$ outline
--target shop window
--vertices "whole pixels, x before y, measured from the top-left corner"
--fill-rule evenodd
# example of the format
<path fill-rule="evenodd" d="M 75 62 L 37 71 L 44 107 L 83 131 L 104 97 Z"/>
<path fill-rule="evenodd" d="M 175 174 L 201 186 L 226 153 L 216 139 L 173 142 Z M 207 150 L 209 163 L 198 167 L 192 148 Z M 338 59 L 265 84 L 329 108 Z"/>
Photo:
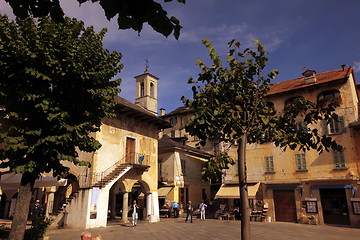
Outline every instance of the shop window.
<path fill-rule="evenodd" d="M 305 154 L 297 154 L 295 155 L 296 163 L 296 170 L 299 171 L 307 171 L 306 159 Z"/>
<path fill-rule="evenodd" d="M 333 152 L 334 164 L 334 168 L 337 169 L 346 169 L 344 154 L 344 152 L 342 151 L 335 151 Z"/>
<path fill-rule="evenodd" d="M 274 167 L 273 158 L 272 156 L 269 156 L 264 158 L 265 160 L 265 168 L 266 166 L 265 172 L 268 173 L 274 173 Z"/>

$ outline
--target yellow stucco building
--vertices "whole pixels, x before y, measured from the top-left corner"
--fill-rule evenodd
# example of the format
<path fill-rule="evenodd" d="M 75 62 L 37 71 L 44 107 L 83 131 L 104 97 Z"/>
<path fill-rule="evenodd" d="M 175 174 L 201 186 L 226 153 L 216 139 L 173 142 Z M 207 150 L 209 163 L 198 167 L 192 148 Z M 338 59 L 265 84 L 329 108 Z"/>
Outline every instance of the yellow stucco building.
<path fill-rule="evenodd" d="M 268 99 L 278 112 L 282 111 L 287 102 L 296 97 L 303 97 L 320 105 L 329 101 L 337 101 L 340 105 L 335 109 L 340 121 L 331 120 L 330 125 L 320 121 L 316 126 L 305 125 L 310 130 L 317 127 L 321 135 L 327 135 L 332 137 L 345 149 L 340 152 L 331 151 L 320 154 L 313 150 L 307 152 L 287 150 L 283 151 L 271 143 L 261 144 L 252 144 L 247 146 L 247 170 L 249 183 L 261 183 L 257 198 L 269 208 L 266 215 L 275 221 L 297 222 L 323 224 L 344 224 L 354 226 L 360 226 L 360 189 L 358 140 L 354 137 L 358 135 L 355 123 L 358 121 L 358 106 L 359 102 L 352 67 L 344 68 L 318 74 L 314 71 L 306 70 L 303 77 L 274 84 L 268 94 Z M 237 167 L 233 166 L 226 172 L 224 183 L 228 185 L 237 183 L 238 179 L 236 172 Z M 228 153 L 236 158 L 236 149 L 234 148 Z M 299 118 L 299 126 L 305 126 Z"/>

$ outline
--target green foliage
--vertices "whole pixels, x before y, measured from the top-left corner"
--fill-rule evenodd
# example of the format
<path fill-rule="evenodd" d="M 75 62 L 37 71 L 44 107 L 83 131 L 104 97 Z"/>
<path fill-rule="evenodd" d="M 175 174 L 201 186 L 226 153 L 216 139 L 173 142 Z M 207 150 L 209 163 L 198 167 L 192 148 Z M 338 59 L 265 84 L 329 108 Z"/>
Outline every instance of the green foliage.
<path fill-rule="evenodd" d="M 39 239 L 39 238 L 44 236 L 52 222 L 52 220 L 50 219 L 45 219 L 42 217 L 36 217 L 33 221 L 31 227 L 25 231 L 25 234 L 24 239 L 27 240 Z"/>
<path fill-rule="evenodd" d="M 195 115 L 185 127 L 186 131 L 199 137 L 203 146 L 209 138 L 217 138 L 221 141 L 232 143 L 239 140 L 242 136 L 247 136 L 247 142 L 256 143 L 273 142 L 284 149 L 288 147 L 294 150 L 297 146 L 300 150 L 307 150 L 314 149 L 320 152 L 324 150 L 341 148 L 335 141 L 325 135 L 320 136 L 317 129 L 311 130 L 307 129 L 299 130 L 296 123 L 301 119 L 308 124 L 315 124 L 324 118 L 327 122 L 336 117 L 334 104 L 320 107 L 313 103 L 303 98 L 296 99 L 285 108 L 284 112 L 276 112 L 274 108 L 268 104 L 267 95 L 270 89 L 271 83 L 279 71 L 273 70 L 267 74 L 262 73 L 268 61 L 267 54 L 259 41 L 254 42 L 256 50 L 247 48 L 241 52 L 241 44 L 233 40 L 227 44 L 229 49 L 225 67 L 209 40 L 203 39 L 203 43 L 208 49 L 213 65 L 209 67 L 199 60 L 196 63 L 202 70 L 197 79 L 190 78 L 188 83 L 193 84 L 193 101 L 182 97 L 182 101 L 189 107 L 195 110 Z"/>
<path fill-rule="evenodd" d="M 10 167 L 11 171 L 30 174 L 37 177 L 40 173 L 53 171 L 54 175 L 58 175 L 68 170 L 61 164 L 61 160 L 65 160 L 82 165 L 90 165 L 86 162 L 79 162 L 77 149 L 88 152 L 96 151 L 102 145 L 92 137 L 94 132 L 99 131 L 102 118 L 113 116 L 114 97 L 119 93 L 120 79 L 110 80 L 124 67 L 120 64 L 121 54 L 117 52 L 110 52 L 103 48 L 103 40 L 106 30 L 95 33 L 92 27 L 85 28 L 83 23 L 75 19 L 65 18 L 63 23 L 55 23 L 48 18 L 42 18 L 37 21 L 29 18 L 12 21 L 5 16 L 0 16 L 0 65 L 2 70 L 0 74 L 0 105 L 5 107 L 0 113 L 1 130 L 0 141 L 6 147 L 0 151 L 1 167 Z"/>
<path fill-rule="evenodd" d="M 225 169 L 229 169 L 229 164 L 234 165 L 235 163 L 234 161 L 228 154 L 224 153 L 220 153 L 219 155 L 214 157 L 210 159 L 206 162 L 204 167 L 202 170 L 202 178 L 206 181 L 217 182 L 221 182 L 222 178 L 222 170 Z"/>
<path fill-rule="evenodd" d="M 169 18 L 166 11 L 163 8 L 160 3 L 154 0 L 123 0 L 119 1 L 99 0 L 77 0 L 80 4 L 91 1 L 93 3 L 98 2 L 103 9 L 106 17 L 109 20 L 118 15 L 117 19 L 118 23 L 119 29 L 132 29 L 140 33 L 143 27 L 143 24 L 147 22 L 153 29 L 167 37 L 173 32 L 176 39 L 179 38 L 181 27 L 179 20 L 173 16 Z M 23 19 L 29 16 L 38 17 L 50 16 L 54 20 L 58 22 L 64 22 L 64 13 L 60 5 L 60 1 L 36 0 L 4 0 L 9 3 L 13 10 L 14 15 Z M 177 2 L 185 4 L 185 0 L 177 0 Z M 164 2 L 171 2 L 174 0 L 164 0 Z"/>

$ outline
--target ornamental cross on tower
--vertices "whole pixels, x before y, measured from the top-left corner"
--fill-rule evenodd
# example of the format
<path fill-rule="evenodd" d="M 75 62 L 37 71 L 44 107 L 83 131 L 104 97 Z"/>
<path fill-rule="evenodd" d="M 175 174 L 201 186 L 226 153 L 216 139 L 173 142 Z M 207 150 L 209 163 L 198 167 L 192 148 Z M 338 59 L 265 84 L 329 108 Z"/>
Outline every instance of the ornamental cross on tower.
<path fill-rule="evenodd" d="M 145 73 L 148 73 L 149 67 L 149 61 L 147 58 L 145 61 L 146 65 L 145 63 Z"/>

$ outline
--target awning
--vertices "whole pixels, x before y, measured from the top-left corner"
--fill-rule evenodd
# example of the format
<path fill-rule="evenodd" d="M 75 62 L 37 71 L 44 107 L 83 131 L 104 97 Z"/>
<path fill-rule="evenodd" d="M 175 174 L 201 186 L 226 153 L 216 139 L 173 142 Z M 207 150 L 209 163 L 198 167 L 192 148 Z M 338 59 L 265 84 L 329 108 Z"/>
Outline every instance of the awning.
<path fill-rule="evenodd" d="M 174 187 L 162 187 L 158 189 L 158 197 L 161 198 L 166 198 L 168 194 L 173 188 Z"/>
<path fill-rule="evenodd" d="M 239 199 L 240 197 L 239 186 L 237 185 L 227 185 L 223 184 L 220 188 L 215 197 L 215 199 L 226 198 L 235 199 Z M 248 197 L 253 198 L 254 198 L 258 190 L 260 183 L 260 182 L 253 185 L 248 185 Z"/>
<path fill-rule="evenodd" d="M 314 185 L 310 187 L 310 191 L 312 194 L 312 189 L 340 189 L 338 188 L 351 189 L 352 191 L 352 196 L 355 196 L 355 187 L 352 185 Z"/>
<path fill-rule="evenodd" d="M 8 173 L 7 174 L 1 175 L 0 184 L 2 190 L 15 190 L 19 188 L 21 180 L 22 174 Z M 34 188 L 38 188 L 56 186 L 66 186 L 67 184 L 67 179 L 58 179 L 54 177 L 46 176 L 40 176 L 40 178 L 36 180 L 34 184 Z"/>

